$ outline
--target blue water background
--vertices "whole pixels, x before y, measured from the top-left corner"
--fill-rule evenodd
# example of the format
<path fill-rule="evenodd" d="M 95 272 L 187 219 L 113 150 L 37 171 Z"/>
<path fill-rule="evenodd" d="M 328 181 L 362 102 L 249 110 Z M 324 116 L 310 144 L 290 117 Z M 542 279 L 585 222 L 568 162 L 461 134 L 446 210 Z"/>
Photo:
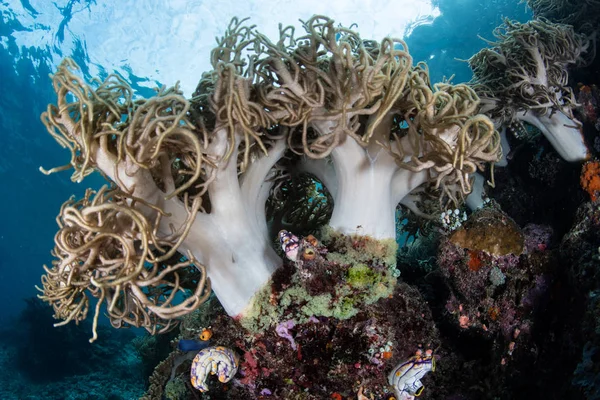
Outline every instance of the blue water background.
<path fill-rule="evenodd" d="M 0 205 L 0 323 L 5 327 L 24 306 L 23 299 L 36 294 L 34 285 L 39 284 L 43 264 L 51 264 L 54 233 L 57 229 L 55 218 L 62 203 L 72 195 L 81 197 L 87 187 L 98 188 L 104 183 L 98 176 L 90 176 L 81 184 L 71 183 L 69 171 L 46 176 L 39 172 L 38 167 L 50 168 L 66 164 L 69 159 L 68 151 L 62 149 L 46 131 L 40 120 L 40 114 L 46 109 L 47 104 L 56 100 L 49 75 L 62 57 L 71 56 L 81 67 L 87 79 L 91 78 L 90 70 L 99 71 L 102 76 L 115 71 L 124 76 L 141 95 L 148 96 L 152 93 L 150 88 L 164 82 L 141 75 L 126 61 L 126 54 L 114 54 L 115 60 L 124 59 L 118 69 L 107 68 L 91 61 L 95 58 L 88 50 L 85 26 L 72 27 L 71 22 L 75 13 L 86 13 L 91 20 L 102 20 L 105 6 L 96 1 L 70 0 L 45 1 L 55 7 L 57 18 L 51 21 L 35 22 L 42 14 L 33 1 L 1 1 L 0 46 Z M 456 60 L 467 59 L 486 44 L 476 35 L 491 39 L 493 30 L 505 16 L 525 22 L 531 16 L 518 0 L 441 0 L 433 2 L 442 14 L 434 19 L 425 15 L 408 27 L 406 40 L 415 61 L 428 61 L 433 83 L 455 74 L 453 82 L 466 82 L 472 77 L 466 62 Z M 157 1 L 135 2 L 137 9 L 127 8 L 119 11 L 125 14 L 144 13 L 151 3 L 155 13 Z M 19 46 L 19 36 L 39 34 L 47 39 L 38 45 Z M 104 35 L 123 35 L 123 32 L 103 32 Z M 389 9 L 390 13 L 402 13 L 402 9 Z M 111 7 L 124 8 L 115 0 Z M 214 35 L 205 39 L 212 43 Z M 20 15 L 14 9 L 25 10 Z M 297 18 L 309 18 L 308 14 Z"/>

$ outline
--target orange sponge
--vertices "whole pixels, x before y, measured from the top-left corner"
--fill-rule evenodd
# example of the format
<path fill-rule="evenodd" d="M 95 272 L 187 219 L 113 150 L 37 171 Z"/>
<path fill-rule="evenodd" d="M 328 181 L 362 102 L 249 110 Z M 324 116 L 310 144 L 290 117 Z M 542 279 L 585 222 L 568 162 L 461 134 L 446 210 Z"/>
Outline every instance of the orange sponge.
<path fill-rule="evenodd" d="M 589 161 L 583 165 L 580 181 L 581 186 L 584 190 L 588 192 L 592 200 L 592 201 L 596 201 L 600 192 L 600 161 Z"/>

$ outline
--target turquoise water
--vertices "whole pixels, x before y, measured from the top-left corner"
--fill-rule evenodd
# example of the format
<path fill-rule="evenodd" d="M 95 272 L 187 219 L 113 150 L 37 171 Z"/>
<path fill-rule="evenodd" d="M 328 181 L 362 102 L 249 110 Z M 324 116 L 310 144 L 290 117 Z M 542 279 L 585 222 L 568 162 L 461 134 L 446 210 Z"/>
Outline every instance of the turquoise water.
<path fill-rule="evenodd" d="M 223 2 L 145 0 L 141 1 L 43 0 L 1 1 L 0 48 L 0 174 L 1 189 L 0 242 L 0 326 L 11 326 L 26 305 L 25 299 L 35 295 L 34 285 L 39 284 L 42 266 L 50 263 L 56 225 L 55 218 L 62 203 L 72 195 L 80 198 L 87 187 L 99 188 L 104 181 L 98 176 L 89 177 L 83 184 L 71 183 L 69 172 L 46 176 L 39 172 L 39 166 L 49 169 L 68 162 L 68 153 L 59 147 L 40 122 L 40 115 L 55 98 L 49 77 L 63 57 L 71 57 L 79 64 L 86 79 L 115 72 L 124 77 L 141 96 L 150 96 L 154 87 L 180 80 L 185 94 L 189 95 L 208 62 L 208 53 L 216 35 L 221 34 L 232 16 L 250 16 L 262 31 L 276 30 L 276 21 L 285 18 L 287 23 L 308 18 L 313 13 L 325 14 L 346 25 L 356 22 L 362 37 L 377 39 L 388 33 L 405 38 L 415 62 L 426 61 L 429 65 L 433 83 L 454 75 L 453 83 L 466 82 L 472 77 L 465 61 L 486 44 L 478 36 L 491 39 L 493 30 L 504 17 L 524 21 L 531 16 L 519 0 L 446 0 L 414 2 L 329 2 L 327 6 L 318 2 L 275 2 L 273 7 L 264 8 L 259 1 L 237 4 L 233 1 Z M 130 377 L 122 382 L 138 382 L 133 394 L 142 388 L 141 377 Z M 20 376 L 17 383 L 25 387 L 29 378 Z M 45 398 L 39 394 L 16 398 Z M 100 383 L 97 392 L 106 394 Z M 99 382 L 107 376 L 97 373 Z M 59 393 L 46 398 L 61 398 Z"/>

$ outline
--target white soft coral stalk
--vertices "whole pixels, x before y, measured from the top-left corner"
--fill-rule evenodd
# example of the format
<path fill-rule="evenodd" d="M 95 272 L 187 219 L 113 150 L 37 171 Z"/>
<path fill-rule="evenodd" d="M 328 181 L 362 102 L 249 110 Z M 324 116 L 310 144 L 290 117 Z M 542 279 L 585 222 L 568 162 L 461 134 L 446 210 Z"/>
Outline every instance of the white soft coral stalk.
<path fill-rule="evenodd" d="M 201 215 L 210 225 L 206 225 L 200 220 L 197 227 L 199 235 L 195 235 L 196 223 L 192 226 L 192 230 L 181 247 L 190 249 L 193 255 L 207 266 L 207 274 L 211 280 L 212 288 L 229 315 L 237 315 L 243 312 L 256 292 L 268 281 L 272 274 L 281 264 L 281 260 L 270 245 L 264 209 L 266 198 L 270 185 L 264 181 L 271 168 L 281 157 L 285 149 L 285 139 L 278 139 L 268 155 L 257 159 L 249 166 L 244 175 L 244 182 L 240 185 L 236 163 L 238 153 L 236 149 L 225 165 L 219 165 L 215 180 L 208 187 L 211 204 L 211 211 L 209 215 Z M 224 154 L 224 149 L 220 148 L 228 144 L 225 130 L 216 133 L 210 148 L 217 154 Z"/>
<path fill-rule="evenodd" d="M 531 124 L 540 130 L 560 156 L 565 160 L 571 162 L 581 161 L 589 158 L 590 154 L 586 146 L 581 128 L 581 124 L 573 118 L 571 118 L 561 111 L 549 111 L 543 115 L 536 115 L 533 111 L 528 110 L 516 113 L 516 118 L 524 122 Z"/>
<path fill-rule="evenodd" d="M 529 76 L 523 73 L 523 81 L 526 86 L 523 90 L 525 96 L 534 94 L 533 86 L 543 87 L 547 94 L 549 100 L 547 104 L 540 105 L 541 108 L 549 110 L 540 115 L 535 109 L 520 110 L 516 114 L 516 118 L 521 121 L 529 123 L 539 129 L 563 159 L 570 162 L 580 161 L 589 158 L 589 153 L 584 140 L 581 128 L 581 123 L 572 117 L 570 109 L 564 105 L 564 101 L 561 97 L 561 90 L 549 81 L 547 67 L 545 59 L 540 53 L 540 49 L 536 46 L 527 46 L 526 49 L 536 64 L 536 76 Z"/>
<path fill-rule="evenodd" d="M 285 149 L 285 139 L 281 139 L 274 144 L 268 156 L 259 157 L 247 168 L 243 185 L 238 178 L 236 162 L 238 153 L 237 148 L 226 162 L 218 162 L 214 180 L 210 184 L 208 190 L 211 202 L 210 214 L 198 213 L 179 249 L 184 255 L 189 251 L 198 261 L 206 266 L 213 290 L 228 314 L 234 316 L 242 314 L 254 295 L 270 278 L 272 274 L 281 264 L 281 260 L 269 244 L 264 211 L 266 196 L 270 187 L 265 179 L 271 168 L 282 155 Z M 134 188 L 134 195 L 162 209 L 167 215 L 161 219 L 158 231 L 161 236 L 171 236 L 173 229 L 181 229 L 189 215 L 183 203 L 176 196 L 166 201 L 165 194 L 157 188 L 148 170 L 124 171 L 124 166 L 115 164 L 103 151 L 97 151 L 98 167 L 114 181 L 119 182 L 124 190 Z M 214 154 L 225 154 L 228 134 L 223 130 L 216 133 L 208 151 Z M 155 218 L 154 211 L 146 207 L 142 207 L 148 218 Z"/>
<path fill-rule="evenodd" d="M 388 140 L 393 117 L 389 116 L 380 123 L 368 146 L 362 146 L 349 136 L 331 152 L 332 165 L 335 173 L 335 184 L 330 170 L 323 160 L 306 160 L 305 164 L 318 163 L 322 168 L 304 168 L 307 172 L 311 172 L 329 188 L 336 188 L 331 193 L 334 199 L 334 206 L 329 225 L 335 230 L 346 235 L 355 234 L 367 235 L 377 239 L 396 239 L 395 212 L 398 203 L 414 189 L 426 181 L 427 172 L 413 172 L 399 168 L 393 155 L 376 141 Z M 322 123 L 314 125 L 318 131 L 324 133 L 332 127 Z"/>
<path fill-rule="evenodd" d="M 395 238 L 395 210 L 396 206 L 392 201 L 392 177 L 397 167 L 394 159 L 383 148 L 375 149 L 363 148 L 351 138 L 346 138 L 345 142 L 337 146 L 331 153 L 337 178 L 337 191 L 334 201 L 334 207 L 329 225 L 334 229 L 345 234 L 361 233 L 379 239 Z"/>

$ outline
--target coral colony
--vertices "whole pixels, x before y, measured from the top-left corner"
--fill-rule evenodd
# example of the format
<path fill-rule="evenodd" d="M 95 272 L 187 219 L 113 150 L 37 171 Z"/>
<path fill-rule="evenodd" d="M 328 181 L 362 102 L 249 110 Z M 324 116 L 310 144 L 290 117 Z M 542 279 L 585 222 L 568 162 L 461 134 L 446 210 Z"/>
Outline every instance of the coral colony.
<path fill-rule="evenodd" d="M 104 311 L 114 327 L 143 327 L 153 334 L 166 332 L 180 324 L 180 347 L 157 369 L 164 378 L 153 376 L 147 398 L 176 398 L 179 390 L 207 391 L 218 398 L 347 399 L 410 399 L 421 394 L 436 368 L 440 338 L 430 310 L 419 291 L 397 279 L 396 209 L 400 203 L 418 218 L 444 222 L 439 264 L 451 294 L 445 308 L 455 326 L 505 338 L 508 358 L 530 331 L 532 306 L 548 284 L 547 274 L 532 263 L 517 268 L 521 256 L 544 246 L 545 230 L 534 228 L 523 236 L 515 222 L 489 204 L 469 217 L 458 209 L 473 189 L 474 176 L 502 159 L 501 130 L 525 122 L 535 125 L 566 160 L 581 160 L 588 154 L 572 114 L 573 95 L 566 87 L 566 67 L 584 53 L 587 43 L 567 28 L 540 21 L 521 25 L 507 21 L 495 45 L 470 59 L 476 78 L 473 85 L 442 83 L 431 85 L 426 64 L 414 64 L 405 43 L 399 39 L 368 40 L 320 15 L 303 22 L 301 35 L 292 27 L 280 27 L 279 37 L 269 39 L 244 20 L 233 19 L 211 53 L 212 70 L 202 74 L 192 98 L 185 98 L 177 86 L 159 89 L 149 100 L 135 97 L 129 85 L 117 74 L 86 84 L 72 59 L 64 60 L 52 78 L 58 100 L 41 116 L 50 134 L 72 153 L 68 164 L 43 173 L 74 169 L 72 180 L 79 182 L 92 172 L 100 172 L 110 184 L 65 203 L 60 210 L 52 265 L 42 278 L 41 298 L 53 306 L 59 324 L 84 321 L 94 298 L 92 342 L 97 339 L 98 316 Z M 187 368 L 187 380 L 180 380 L 179 367 Z M 530 303 L 515 304 L 525 296 Z"/>
<path fill-rule="evenodd" d="M 553 24 L 543 20 L 534 20 L 524 24 L 508 21 L 495 32 L 499 41 L 491 48 L 483 49 L 469 60 L 475 76 L 473 87 L 481 98 L 482 105 L 480 111 L 492 117 L 496 124 L 516 130 L 523 129 L 522 122 L 533 125 L 545 136 L 562 158 L 568 161 L 578 161 L 588 157 L 588 151 L 581 133 L 581 123 L 574 118 L 573 112 L 576 102 L 572 89 L 568 85 L 567 67 L 583 61 L 582 56 L 592 45 L 590 41 L 575 33 L 570 26 Z"/>

